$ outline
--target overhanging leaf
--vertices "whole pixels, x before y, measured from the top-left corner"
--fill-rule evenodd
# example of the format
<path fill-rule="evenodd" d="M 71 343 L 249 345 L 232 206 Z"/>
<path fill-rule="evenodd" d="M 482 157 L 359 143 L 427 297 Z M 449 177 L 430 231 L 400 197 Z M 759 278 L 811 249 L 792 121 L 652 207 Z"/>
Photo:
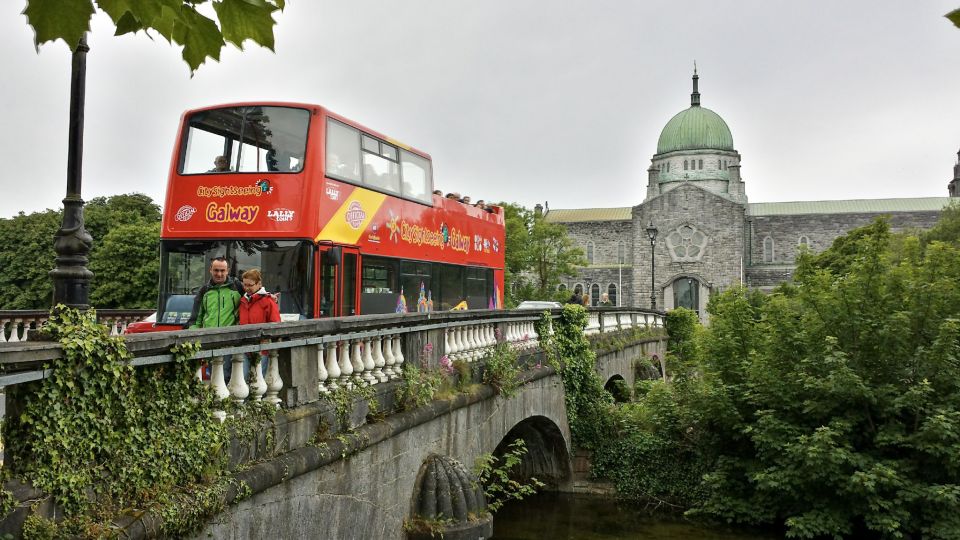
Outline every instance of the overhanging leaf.
<path fill-rule="evenodd" d="M 181 17 L 176 22 L 172 35 L 174 41 L 184 46 L 182 57 L 189 66 L 192 74 L 208 57 L 218 61 L 224 42 L 219 29 L 214 21 L 200 14 L 192 7 L 184 6 L 181 12 Z"/>
<path fill-rule="evenodd" d="M 242 49 L 243 42 L 248 39 L 273 51 L 274 43 L 273 26 L 276 24 L 271 13 L 276 10 L 275 6 L 261 0 L 224 0 L 220 2 L 214 2 L 213 6 L 221 24 L 223 39 Z"/>
<path fill-rule="evenodd" d="M 951 12 L 944 16 L 954 23 L 954 25 L 960 28 L 960 8 L 959 8 Z"/>
<path fill-rule="evenodd" d="M 34 41 L 37 48 L 47 42 L 62 39 L 67 43 L 71 50 L 75 50 L 80 40 L 89 29 L 89 21 L 95 10 L 92 0 L 28 0 L 23 13 L 28 18 L 28 23 L 35 31 Z"/>
<path fill-rule="evenodd" d="M 136 32 L 143 29 L 142 24 L 129 12 L 125 12 L 116 23 L 116 30 L 115 35 L 117 36 Z"/>

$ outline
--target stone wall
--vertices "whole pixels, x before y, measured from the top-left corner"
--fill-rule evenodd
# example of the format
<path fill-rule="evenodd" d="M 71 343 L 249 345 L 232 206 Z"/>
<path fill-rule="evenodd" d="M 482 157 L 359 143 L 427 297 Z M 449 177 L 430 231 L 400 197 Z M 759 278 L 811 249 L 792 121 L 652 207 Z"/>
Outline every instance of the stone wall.
<path fill-rule="evenodd" d="M 551 374 L 525 384 L 510 400 L 497 397 L 480 400 L 465 407 L 433 412 L 433 416 L 359 452 L 331 464 L 290 479 L 228 508 L 193 538 L 200 539 L 321 538 L 363 538 L 404 539 L 403 520 L 410 516 L 414 488 L 420 466 L 431 453 L 453 457 L 470 469 L 478 455 L 493 451 L 512 429 L 525 420 L 533 418 L 557 427 L 570 454 L 570 436 L 566 416 L 562 383 L 558 375 Z M 383 424 L 401 421 L 389 416 Z M 419 409 L 410 415 L 429 413 Z"/>
<path fill-rule="evenodd" d="M 594 264 L 580 269 L 576 276 L 564 279 L 563 283 L 571 292 L 577 284 L 582 285 L 585 291 L 590 291 L 593 284 L 598 284 L 601 292 L 607 292 L 610 285 L 615 285 L 623 300 L 622 306 L 632 306 L 633 291 L 631 286 L 632 280 L 632 268 L 630 264 L 633 259 L 633 221 L 590 221 L 564 224 L 575 245 L 586 251 L 588 241 L 594 244 Z M 625 253 L 625 264 L 618 266 L 618 245 L 622 242 Z"/>
<path fill-rule="evenodd" d="M 764 238 L 771 237 L 774 243 L 774 256 L 772 264 L 777 265 L 792 264 L 796 261 L 799 237 L 804 236 L 808 238 L 810 249 L 816 253 L 826 250 L 836 238 L 845 234 L 851 230 L 868 224 L 881 215 L 889 216 L 892 229 L 898 231 L 913 229 L 930 229 L 939 218 L 940 212 L 897 212 L 891 213 L 802 214 L 795 215 L 748 216 L 748 230 L 752 230 L 750 251 L 751 259 L 747 262 L 752 266 L 760 266 L 765 264 L 763 248 Z"/>
<path fill-rule="evenodd" d="M 655 255 L 655 282 L 658 308 L 673 307 L 672 290 L 666 291 L 678 277 L 693 277 L 700 285 L 701 305 L 705 305 L 711 290 L 727 287 L 740 282 L 744 232 L 744 206 L 709 192 L 691 183 L 684 183 L 663 195 L 634 208 L 634 238 L 635 252 L 633 277 L 634 306 L 649 307 L 651 278 L 649 242 L 645 228 L 650 221 L 658 228 L 658 234 Z M 689 225 L 706 236 L 706 242 L 695 258 L 680 259 L 668 247 L 668 237 L 684 225 Z M 665 300 L 665 291 L 671 298 Z"/>

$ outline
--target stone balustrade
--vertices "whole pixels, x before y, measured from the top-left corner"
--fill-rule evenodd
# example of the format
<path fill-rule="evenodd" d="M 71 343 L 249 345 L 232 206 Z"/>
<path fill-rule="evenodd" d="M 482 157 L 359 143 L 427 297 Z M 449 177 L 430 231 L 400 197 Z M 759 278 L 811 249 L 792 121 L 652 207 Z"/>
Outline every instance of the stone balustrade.
<path fill-rule="evenodd" d="M 28 333 L 35 330 L 46 321 L 49 315 L 49 310 L 0 310 L 0 343 L 27 341 Z M 123 333 L 129 323 L 136 322 L 152 314 L 155 310 L 117 310 L 105 309 L 97 311 L 98 320 L 110 328 L 111 335 L 118 335 Z"/>
<path fill-rule="evenodd" d="M 535 326 L 542 313 L 527 311 L 479 310 L 469 312 L 387 315 L 373 315 L 208 329 L 126 335 L 127 344 L 135 358 L 130 362 L 137 367 L 172 361 L 170 347 L 184 342 L 199 341 L 202 349 L 194 356 L 209 367 L 209 384 L 217 397 L 237 402 L 262 401 L 286 408 L 308 404 L 338 389 L 386 383 L 400 378 L 404 363 L 415 362 L 420 369 L 437 369 L 443 356 L 472 363 L 482 361 L 498 343 L 505 343 L 521 352 L 540 346 Z M 59 344 L 44 342 L 13 343 L 21 341 L 19 333 L 0 346 L 0 388 L 42 378 L 47 374 L 39 366 L 60 356 Z M 662 313 L 620 308 L 600 308 L 589 312 L 587 333 L 609 332 L 638 326 L 661 327 Z M 6 324 L 26 328 L 42 322 L 43 316 L 38 314 L 9 316 Z M 102 312 L 97 313 L 116 330 L 136 314 Z M 217 415 L 222 420 L 227 414 L 221 410 Z"/>

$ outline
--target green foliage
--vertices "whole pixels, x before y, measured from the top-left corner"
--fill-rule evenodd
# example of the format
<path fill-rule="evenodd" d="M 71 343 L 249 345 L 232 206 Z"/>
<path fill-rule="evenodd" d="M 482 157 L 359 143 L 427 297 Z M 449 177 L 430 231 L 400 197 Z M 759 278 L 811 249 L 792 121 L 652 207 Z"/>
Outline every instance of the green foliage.
<path fill-rule="evenodd" d="M 403 530 L 408 533 L 430 534 L 431 538 L 443 538 L 443 532 L 456 523 L 453 518 L 446 518 L 442 516 L 435 518 L 427 518 L 417 515 L 410 517 L 405 517 L 403 521 Z"/>
<path fill-rule="evenodd" d="M 149 35 L 154 31 L 169 42 L 182 46 L 182 56 L 192 73 L 209 58 L 219 60 L 222 47 L 227 41 L 241 49 L 246 39 L 272 50 L 274 45 L 272 13 L 285 7 L 285 0 L 219 0 L 210 2 L 216 15 L 217 21 L 202 14 L 200 10 L 209 0 L 95 0 L 28 0 L 23 12 L 34 31 L 36 46 L 62 38 L 73 51 L 89 28 L 90 20 L 98 8 L 110 16 L 116 28 L 116 36 L 144 31 Z"/>
<path fill-rule="evenodd" d="M 522 370 L 518 363 L 518 353 L 511 344 L 505 341 L 498 341 L 491 352 L 484 358 L 483 383 L 492 386 L 496 392 L 506 398 L 514 396 L 521 383 L 518 377 Z"/>
<path fill-rule="evenodd" d="M 378 412 L 378 403 L 375 399 L 375 390 L 370 384 L 364 383 L 356 383 L 350 388 L 344 387 L 340 387 L 326 395 L 321 396 L 334 404 L 336 417 L 341 429 L 350 429 L 350 418 L 355 402 L 362 400 L 367 400 L 369 415 L 377 416 Z"/>
<path fill-rule="evenodd" d="M 521 439 L 517 439 L 509 443 L 507 451 L 503 455 L 498 457 L 488 453 L 478 456 L 473 471 L 487 498 L 487 508 L 491 513 L 495 513 L 506 503 L 512 500 L 521 500 L 525 497 L 535 494 L 537 490 L 546 485 L 533 477 L 520 480 L 513 478 L 514 471 L 522 462 L 527 452 L 525 441 Z"/>
<path fill-rule="evenodd" d="M 603 382 L 595 369 L 596 355 L 583 332 L 587 322 L 586 310 L 582 306 L 566 305 L 558 319 L 553 324 L 554 334 L 547 346 L 549 360 L 554 367 L 558 368 L 563 381 L 567 416 L 574 442 L 584 448 L 595 448 L 608 437 L 613 430 L 614 423 L 612 397 L 603 387 Z"/>
<path fill-rule="evenodd" d="M 97 246 L 96 258 L 91 260 L 90 269 L 95 274 L 90 295 L 91 304 L 102 307 L 147 308 L 156 307 L 158 292 L 160 222 L 120 225 L 106 234 Z"/>
<path fill-rule="evenodd" d="M 444 375 L 440 372 L 435 370 L 421 369 L 409 362 L 402 365 L 403 372 L 402 383 L 398 391 L 397 399 L 400 406 L 405 410 L 410 410 L 430 404 L 444 383 Z"/>
<path fill-rule="evenodd" d="M 575 275 L 577 268 L 587 264 L 583 251 L 568 237 L 564 226 L 556 223 L 548 223 L 543 216 L 514 203 L 497 203 L 504 208 L 506 226 L 505 268 L 505 285 L 507 305 L 515 305 L 524 299 L 557 300 L 557 289 L 562 277 Z"/>
<path fill-rule="evenodd" d="M 783 524 L 792 538 L 836 537 L 957 538 L 960 527 L 960 293 L 960 254 L 952 228 L 944 226 L 922 249 L 920 237 L 891 234 L 885 221 L 879 220 L 840 239 L 826 253 L 802 256 L 793 282 L 765 297 L 736 288 L 710 298 L 711 326 L 701 331 L 669 320 L 671 354 L 682 358 L 680 374 L 670 382 L 648 381 L 638 382 L 637 402 L 622 407 L 610 440 L 595 453 L 594 470 L 614 480 L 623 494 L 692 509 L 694 513 L 737 522 Z"/>
<path fill-rule="evenodd" d="M 945 17 L 949 19 L 956 26 L 960 29 L 960 8 L 959 8 L 945 15 Z"/>
<path fill-rule="evenodd" d="M 50 210 L 28 214 L 20 213 L 12 218 L 0 219 L 0 267 L 8 269 L 0 274 L 0 306 L 4 309 L 47 309 L 50 305 L 54 288 L 48 272 L 55 267 L 55 254 L 53 248 L 54 233 L 59 229 L 61 221 L 61 213 Z"/>
<path fill-rule="evenodd" d="M 43 331 L 61 343 L 65 358 L 48 367 L 52 374 L 46 379 L 11 389 L 22 408 L 3 425 L 12 471 L 54 497 L 68 517 L 77 518 L 66 526 L 89 527 L 82 518 L 107 519 L 120 509 L 131 506 L 143 507 L 174 486 L 206 481 L 224 467 L 227 426 L 213 419 L 212 412 L 219 404 L 213 394 L 195 379 L 196 361 L 190 360 L 197 347 L 194 343 L 176 347 L 174 363 L 134 370 L 126 361 L 131 358 L 121 338 L 108 336 L 104 327 L 96 324 L 94 311 L 83 313 L 58 306 Z"/>
<path fill-rule="evenodd" d="M 94 198 L 84 206 L 85 227 L 93 239 L 89 267 L 95 274 L 91 285 L 90 300 L 98 308 L 147 308 L 156 306 L 158 280 L 160 209 L 148 196 L 140 194 L 128 194 Z M 0 263 L 5 268 L 16 268 L 17 272 L 7 272 L 0 276 L 0 305 L 5 309 L 47 309 L 52 295 L 52 283 L 48 273 L 56 266 L 52 239 L 62 222 L 62 212 L 47 210 L 28 214 L 21 213 L 12 218 L 0 219 Z"/>
<path fill-rule="evenodd" d="M 960 243 L 960 202 L 954 200 L 942 210 L 936 224 L 929 230 L 924 232 L 920 235 L 921 243 L 925 246 L 930 243 L 936 241 L 951 243 L 956 246 Z M 960 20 L 960 10 L 957 10 L 958 16 Z"/>

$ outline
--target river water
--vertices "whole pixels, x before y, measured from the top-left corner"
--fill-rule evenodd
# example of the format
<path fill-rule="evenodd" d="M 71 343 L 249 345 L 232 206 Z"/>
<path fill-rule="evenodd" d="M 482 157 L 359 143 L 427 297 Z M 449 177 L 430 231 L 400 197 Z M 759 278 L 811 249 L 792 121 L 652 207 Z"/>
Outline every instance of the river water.
<path fill-rule="evenodd" d="M 544 493 L 506 505 L 494 515 L 494 540 L 588 540 L 629 539 L 672 540 L 761 540 L 783 539 L 783 536 L 775 533 L 704 524 L 685 520 L 680 516 L 651 515 L 631 502 L 619 502 L 605 497 L 549 493 Z"/>

